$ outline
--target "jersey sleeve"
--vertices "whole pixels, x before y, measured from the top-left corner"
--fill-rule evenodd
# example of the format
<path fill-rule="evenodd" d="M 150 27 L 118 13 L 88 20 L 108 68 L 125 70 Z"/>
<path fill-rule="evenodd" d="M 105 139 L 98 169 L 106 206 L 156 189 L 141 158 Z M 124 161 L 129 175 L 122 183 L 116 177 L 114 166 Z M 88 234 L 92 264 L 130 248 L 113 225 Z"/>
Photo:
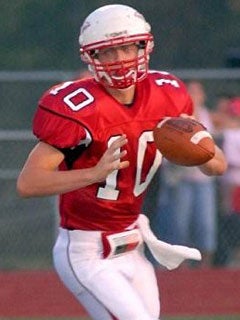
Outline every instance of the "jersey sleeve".
<path fill-rule="evenodd" d="M 76 119 L 73 119 L 62 113 L 58 112 L 58 108 L 54 108 L 51 106 L 60 102 L 52 100 L 49 104 L 48 98 L 48 94 L 46 94 L 40 99 L 39 104 L 33 119 L 33 132 L 36 137 L 41 141 L 45 142 L 59 149 L 65 148 L 69 148 L 74 147 L 79 144 L 82 140 L 86 139 L 86 135 L 87 131 Z"/>
<path fill-rule="evenodd" d="M 164 100 L 169 102 L 169 106 L 166 109 L 166 116 L 178 116 L 184 113 L 189 115 L 193 115 L 193 103 L 191 98 L 187 90 L 185 83 L 180 79 L 174 75 L 170 73 L 163 71 L 151 71 L 150 74 L 151 78 L 153 79 L 154 87 L 159 89 L 156 89 L 157 95 L 159 91 L 164 93 Z M 156 97 L 156 101 L 161 101 L 161 99 Z"/>
<path fill-rule="evenodd" d="M 173 98 L 175 104 L 178 110 L 179 114 L 184 114 L 193 115 L 193 102 L 187 90 L 185 83 L 180 79 L 174 75 L 173 74 L 169 74 L 167 75 L 171 82 L 172 81 L 177 81 L 173 83 L 177 83 L 176 90 L 173 89 L 175 89 L 175 88 L 171 86 L 165 87 L 169 90 L 172 89 L 175 91 L 170 92 Z"/>
<path fill-rule="evenodd" d="M 94 85 L 92 80 L 88 81 L 78 80 L 80 81 L 69 81 L 58 84 L 47 91 L 43 94 L 38 103 L 38 107 L 34 116 L 33 123 L 33 133 L 38 139 L 47 143 L 59 149 L 73 148 L 81 144 L 88 146 L 93 141 L 93 133 L 96 132 L 96 128 L 98 124 L 98 118 L 96 109 Z"/>

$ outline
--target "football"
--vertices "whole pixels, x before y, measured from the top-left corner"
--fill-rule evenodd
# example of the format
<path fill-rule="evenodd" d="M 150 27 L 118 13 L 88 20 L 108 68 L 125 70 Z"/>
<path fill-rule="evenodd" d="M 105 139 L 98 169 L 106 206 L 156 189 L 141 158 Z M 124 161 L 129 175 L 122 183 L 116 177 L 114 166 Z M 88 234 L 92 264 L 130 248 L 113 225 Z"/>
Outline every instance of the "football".
<path fill-rule="evenodd" d="M 165 158 L 173 163 L 184 166 L 195 166 L 203 164 L 213 158 L 215 153 L 215 144 L 211 135 L 204 126 L 199 122 L 190 118 L 176 117 L 163 119 L 153 130 L 154 141 L 158 149 Z"/>

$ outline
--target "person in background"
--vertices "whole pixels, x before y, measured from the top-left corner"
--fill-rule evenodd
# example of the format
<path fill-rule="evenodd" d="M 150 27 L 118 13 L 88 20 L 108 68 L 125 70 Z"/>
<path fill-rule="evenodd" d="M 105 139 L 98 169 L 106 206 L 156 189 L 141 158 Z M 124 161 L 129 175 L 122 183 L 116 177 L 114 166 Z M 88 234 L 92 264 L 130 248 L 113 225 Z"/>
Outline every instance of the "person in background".
<path fill-rule="evenodd" d="M 31 197 L 53 195 L 59 195 L 59 206 L 60 220 L 59 233 L 53 251 L 54 266 L 61 280 L 85 308 L 93 320 L 158 320 L 160 311 L 159 289 L 153 266 L 147 259 L 143 252 L 143 240 L 147 238 L 151 229 L 145 229 L 141 207 L 148 186 L 161 162 L 161 155 L 154 144 L 152 130 L 166 116 L 171 117 L 192 114 L 192 101 L 182 81 L 167 72 L 149 71 L 149 59 L 154 44 L 150 26 L 142 15 L 134 9 L 125 5 L 107 5 L 97 9 L 86 18 L 81 28 L 79 38 L 81 58 L 88 66 L 94 77 L 59 84 L 48 90 L 41 98 L 33 120 L 33 131 L 39 141 L 30 154 L 19 176 L 17 183 L 17 190 L 22 197 Z M 222 175 L 226 169 L 226 160 L 221 150 L 215 145 L 215 157 L 198 168 L 207 175 Z"/>
<path fill-rule="evenodd" d="M 216 264 L 240 268 L 240 97 L 236 96 L 229 99 L 223 115 L 222 109 L 217 108 L 216 113 L 219 112 L 219 119 L 221 115 L 224 119 L 224 121 L 219 129 L 219 136 L 221 133 L 222 146 L 228 162 L 228 168 L 223 176 L 218 178 L 219 184 L 219 197 L 221 200 L 220 220 L 218 250 L 216 256 Z"/>
<path fill-rule="evenodd" d="M 231 94 L 227 93 L 222 93 L 217 96 L 217 101 L 215 106 L 211 112 L 211 116 L 214 128 L 214 135 L 220 145 L 222 144 L 221 140 L 222 136 L 222 132 L 223 128 L 231 127 L 231 122 L 232 122 L 229 116 L 229 104 L 232 98 L 233 98 Z"/>
<path fill-rule="evenodd" d="M 213 262 L 213 258 L 216 248 L 217 224 L 216 190 L 215 177 L 210 177 L 205 175 L 195 167 L 180 167 L 171 163 L 168 161 L 164 161 L 164 165 L 160 169 L 160 184 L 159 197 L 156 216 L 153 218 L 152 227 L 154 231 L 166 241 L 173 243 L 178 243 L 184 245 L 194 244 L 202 253 L 202 261 L 194 266 L 203 267 L 210 267 Z M 202 83 L 197 80 L 192 80 L 187 83 L 187 89 L 192 99 L 194 108 L 194 117 L 205 126 L 210 133 L 214 134 L 214 129 L 209 109 L 206 106 L 206 94 Z"/>

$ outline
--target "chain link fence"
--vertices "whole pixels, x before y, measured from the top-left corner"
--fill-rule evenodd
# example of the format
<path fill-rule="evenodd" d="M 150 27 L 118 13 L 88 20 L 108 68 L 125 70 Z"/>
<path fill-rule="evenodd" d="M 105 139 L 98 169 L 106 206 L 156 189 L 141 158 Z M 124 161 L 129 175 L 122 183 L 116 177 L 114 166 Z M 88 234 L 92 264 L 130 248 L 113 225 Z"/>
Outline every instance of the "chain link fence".
<path fill-rule="evenodd" d="M 51 254 L 51 249 L 54 242 L 58 220 L 56 212 L 56 201 L 55 197 L 27 199 L 20 199 L 16 192 L 16 178 L 29 152 L 36 142 L 31 133 L 31 121 L 39 98 L 46 89 L 59 82 L 75 78 L 77 73 L 70 71 L 40 71 L 38 72 L 0 72 L 0 93 L 1 107 L 0 130 L 0 212 L 0 270 L 33 269 L 46 269 L 52 267 Z M 209 70 L 176 70 L 170 71 L 185 80 L 194 79 L 202 80 L 208 96 L 208 106 L 213 109 L 218 95 L 227 92 L 234 95 L 240 94 L 240 70 L 235 69 Z M 156 192 L 150 193 L 147 199 L 149 206 L 154 203 L 153 198 Z"/>

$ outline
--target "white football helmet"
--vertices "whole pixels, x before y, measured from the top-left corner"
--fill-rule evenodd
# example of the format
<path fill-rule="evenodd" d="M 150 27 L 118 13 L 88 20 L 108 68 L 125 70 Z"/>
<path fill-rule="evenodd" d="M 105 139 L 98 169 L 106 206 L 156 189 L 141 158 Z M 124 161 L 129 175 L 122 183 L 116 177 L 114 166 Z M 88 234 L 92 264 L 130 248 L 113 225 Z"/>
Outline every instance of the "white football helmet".
<path fill-rule="evenodd" d="M 151 33 L 151 27 L 140 13 L 131 7 L 124 5 L 106 5 L 92 12 L 85 20 L 81 28 L 79 39 L 81 57 L 83 61 L 87 63 L 96 80 L 101 83 L 110 87 L 120 89 L 124 89 L 128 88 L 137 82 L 143 80 L 147 75 L 149 60 L 149 55 L 153 48 L 153 37 Z M 98 50 L 106 47 L 124 45 L 130 43 L 136 43 L 138 47 L 138 58 L 131 60 L 119 61 L 112 63 L 101 63 L 98 59 Z"/>

